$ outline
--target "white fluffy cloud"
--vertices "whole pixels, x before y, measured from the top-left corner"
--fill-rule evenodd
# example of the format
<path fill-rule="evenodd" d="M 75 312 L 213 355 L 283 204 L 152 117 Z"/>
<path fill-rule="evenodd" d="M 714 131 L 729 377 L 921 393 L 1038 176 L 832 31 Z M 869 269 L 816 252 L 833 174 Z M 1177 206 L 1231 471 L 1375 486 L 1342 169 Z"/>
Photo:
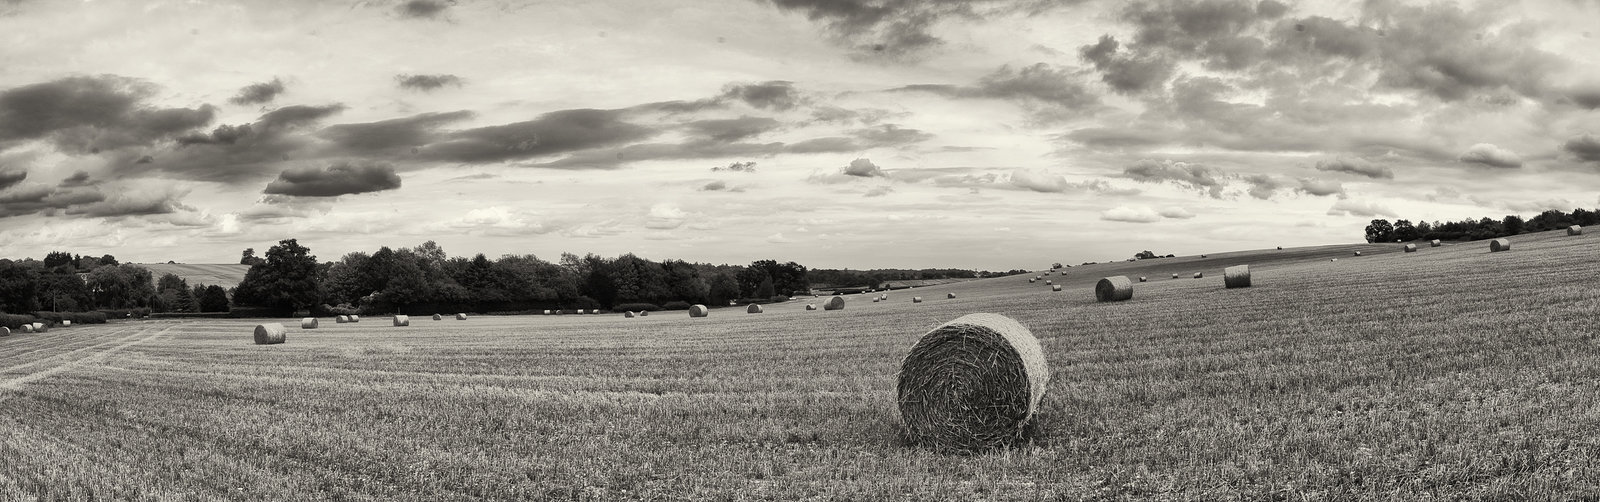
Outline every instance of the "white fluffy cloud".
<path fill-rule="evenodd" d="M 1102 212 L 1100 216 L 1101 220 L 1136 223 L 1150 223 L 1158 221 L 1162 219 L 1162 215 L 1148 207 L 1141 206 L 1135 207 L 1123 206 L 1119 206 Z"/>

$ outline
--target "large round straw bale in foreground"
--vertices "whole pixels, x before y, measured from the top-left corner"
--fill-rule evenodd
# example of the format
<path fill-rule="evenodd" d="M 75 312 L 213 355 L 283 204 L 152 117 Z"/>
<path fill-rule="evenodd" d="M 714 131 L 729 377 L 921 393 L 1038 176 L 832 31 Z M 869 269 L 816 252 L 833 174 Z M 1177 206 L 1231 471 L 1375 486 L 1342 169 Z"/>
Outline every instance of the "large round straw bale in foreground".
<path fill-rule="evenodd" d="M 839 296 L 835 296 L 826 301 L 825 301 L 823 306 L 824 310 L 839 310 L 845 308 L 845 301 L 843 297 Z"/>
<path fill-rule="evenodd" d="M 1012 445 L 1027 437 L 1028 428 L 1049 380 L 1049 371 L 1039 342 L 1029 330 L 1012 319 L 997 314 L 975 313 L 945 323 L 923 335 L 903 361 L 898 377 L 897 399 L 908 442 L 948 452 L 975 453 Z"/>
<path fill-rule="evenodd" d="M 1236 288 L 1246 288 L 1251 286 L 1251 277 L 1248 265 L 1237 265 L 1239 266 L 1228 267 L 1224 269 L 1224 274 L 1225 288 L 1229 289 Z"/>
<path fill-rule="evenodd" d="M 1416 252 L 1417 248 L 1415 244 L 1406 244 L 1404 247 L 1404 252 L 1409 253 Z"/>
<path fill-rule="evenodd" d="M 1572 225 L 1567 228 L 1567 235 L 1572 236 L 1582 235 L 1582 227 L 1579 225 Z"/>
<path fill-rule="evenodd" d="M 1062 291 L 1062 286 L 1060 285 L 1052 285 L 1051 287 L 1052 291 L 1057 292 Z"/>
<path fill-rule="evenodd" d="M 747 308 L 747 313 L 752 314 L 758 313 L 762 313 L 763 309 L 760 305 L 756 304 L 750 304 Z"/>
<path fill-rule="evenodd" d="M 301 320 L 301 329 L 315 329 L 319 326 L 318 320 L 314 317 L 306 317 Z"/>
<path fill-rule="evenodd" d="M 409 317 L 406 315 L 395 315 L 393 318 L 393 326 L 409 326 Z"/>
<path fill-rule="evenodd" d="M 285 342 L 286 338 L 286 328 L 280 323 L 258 324 L 254 330 L 254 340 L 255 344 L 280 344 Z"/>
<path fill-rule="evenodd" d="M 435 313 L 437 314 L 432 315 L 432 320 L 438 321 L 442 320 L 442 316 L 443 315 Z"/>
<path fill-rule="evenodd" d="M 1133 289 L 1132 282 L 1125 276 L 1104 277 L 1096 283 L 1095 294 L 1098 301 L 1103 302 L 1129 300 L 1133 295 Z"/>
<path fill-rule="evenodd" d="M 466 320 L 468 316 L 464 313 L 457 313 L 455 316 L 456 320 Z"/>
<path fill-rule="evenodd" d="M 1498 252 L 1512 249 L 1511 248 L 1511 242 L 1507 239 L 1502 238 L 1498 239 L 1491 240 L 1490 246 L 1491 252 Z"/>
<path fill-rule="evenodd" d="M 1430 241 L 1430 246 L 1433 247 L 1440 247 L 1442 242 L 1438 239 L 1434 239 Z"/>
<path fill-rule="evenodd" d="M 701 304 L 696 304 L 689 309 L 689 313 L 691 317 L 708 317 L 709 311 L 707 307 Z"/>
<path fill-rule="evenodd" d="M 336 323 L 349 323 L 351 318 L 347 315 L 337 315 L 336 318 Z"/>

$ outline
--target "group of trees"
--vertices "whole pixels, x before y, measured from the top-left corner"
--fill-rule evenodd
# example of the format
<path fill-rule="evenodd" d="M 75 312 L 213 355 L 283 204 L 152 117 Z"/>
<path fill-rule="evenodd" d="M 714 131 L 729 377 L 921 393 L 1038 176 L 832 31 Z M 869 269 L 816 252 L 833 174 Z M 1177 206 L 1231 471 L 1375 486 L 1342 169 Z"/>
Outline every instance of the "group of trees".
<path fill-rule="evenodd" d="M 135 265 L 121 264 L 111 255 L 97 257 L 75 255 L 58 251 L 47 254 L 43 260 L 25 259 L 20 260 L 0 259 L 0 311 L 12 313 L 24 313 L 44 310 L 74 312 L 102 309 L 121 309 L 147 306 L 156 293 L 150 270 Z"/>
<path fill-rule="evenodd" d="M 1391 223 L 1385 219 L 1374 219 L 1365 229 L 1366 239 L 1369 243 L 1424 240 L 1481 240 L 1526 233 L 1560 229 L 1573 225 L 1591 226 L 1600 223 L 1600 212 L 1579 208 L 1569 214 L 1558 210 L 1548 210 L 1526 221 L 1516 215 L 1508 215 L 1499 220 L 1486 217 L 1477 220 L 1467 219 L 1458 222 L 1420 221 L 1414 224 L 1409 220 L 1402 219 Z"/>
<path fill-rule="evenodd" d="M 808 276 L 813 284 L 830 287 L 876 287 L 885 282 L 893 281 L 948 279 L 985 277 L 1026 273 L 1026 271 L 1016 270 L 999 273 L 993 273 L 986 271 L 976 272 L 971 270 L 953 269 L 886 269 L 860 270 L 814 269 L 809 272 Z"/>
<path fill-rule="evenodd" d="M 155 288 L 155 295 L 148 304 L 151 309 L 158 312 L 230 312 L 230 303 L 228 292 L 219 285 L 195 285 L 191 287 L 186 280 L 168 272 L 158 279 Z"/>
<path fill-rule="evenodd" d="M 761 260 L 744 267 L 692 263 L 678 260 L 654 261 L 627 254 L 612 258 L 563 254 L 559 262 L 549 262 L 532 255 L 506 255 L 493 260 L 481 254 L 471 257 L 450 257 L 432 240 L 416 247 L 349 253 L 334 261 L 321 262 L 294 239 L 285 240 L 270 248 L 234 291 L 233 303 L 285 311 L 310 310 L 424 313 L 462 311 L 488 312 L 537 310 L 555 308 L 607 308 L 630 303 L 665 304 L 675 302 L 723 304 L 733 299 L 763 299 L 810 290 L 807 268 L 798 264 Z M 254 258 L 248 249 L 242 259 Z"/>

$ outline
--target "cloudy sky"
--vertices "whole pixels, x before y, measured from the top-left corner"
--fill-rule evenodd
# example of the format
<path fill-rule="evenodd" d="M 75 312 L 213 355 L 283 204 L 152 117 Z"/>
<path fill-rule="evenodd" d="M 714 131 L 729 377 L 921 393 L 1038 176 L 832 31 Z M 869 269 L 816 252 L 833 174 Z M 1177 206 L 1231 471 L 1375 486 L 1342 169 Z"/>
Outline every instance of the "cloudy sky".
<path fill-rule="evenodd" d="M 1592 0 L 1396 2 L 993 0 L 743 0 L 231 2 L 213 1 L 124 2 L 0 1 L 0 257 L 41 257 L 50 250 L 116 255 L 124 261 L 236 262 L 240 251 L 295 237 L 321 258 L 435 240 L 452 255 L 530 253 L 552 260 L 566 252 L 739 263 L 772 257 L 818 267 L 949 267 L 1003 269 L 1125 258 L 1140 250 L 1179 254 L 1359 241 L 1370 219 L 1449 220 L 1600 206 L 1600 3 Z"/>

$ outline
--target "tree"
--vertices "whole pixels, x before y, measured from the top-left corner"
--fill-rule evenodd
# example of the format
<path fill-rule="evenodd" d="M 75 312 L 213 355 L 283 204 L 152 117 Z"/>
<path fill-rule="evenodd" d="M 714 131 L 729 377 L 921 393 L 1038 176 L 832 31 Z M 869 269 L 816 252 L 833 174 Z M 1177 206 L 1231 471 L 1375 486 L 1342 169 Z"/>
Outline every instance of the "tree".
<path fill-rule="evenodd" d="M 1506 215 L 1502 222 L 1502 228 L 1505 235 L 1516 235 L 1522 233 L 1524 228 L 1524 222 L 1518 215 Z"/>
<path fill-rule="evenodd" d="M 39 272 L 35 266 L 29 266 L 30 263 L 37 264 L 37 262 L 16 262 L 6 259 L 0 259 L 0 311 L 14 313 L 30 312 L 39 309 L 37 297 L 41 287 L 41 280 Z"/>
<path fill-rule="evenodd" d="M 236 289 L 234 300 L 236 304 L 261 306 L 289 312 L 307 309 L 319 303 L 321 294 L 316 257 L 294 239 L 286 239 L 269 249 L 263 262 L 252 266 Z"/>
<path fill-rule="evenodd" d="M 230 310 L 229 305 L 229 301 L 226 290 L 220 286 L 216 285 L 210 285 L 205 287 L 203 292 L 198 300 L 199 308 L 200 312 L 227 312 Z"/>
<path fill-rule="evenodd" d="M 1409 220 L 1401 219 L 1395 222 L 1393 228 L 1393 237 L 1398 240 L 1403 241 L 1411 241 L 1415 240 L 1419 237 L 1417 230 Z"/>
<path fill-rule="evenodd" d="M 246 248 L 243 252 L 239 263 L 245 265 L 250 265 L 252 266 L 263 263 L 265 259 L 255 256 L 255 252 L 253 248 Z"/>
<path fill-rule="evenodd" d="M 1136 254 L 1135 257 L 1137 259 L 1150 259 L 1159 258 L 1159 256 L 1151 251 L 1145 250 Z"/>
<path fill-rule="evenodd" d="M 1368 243 L 1388 242 L 1393 239 L 1394 227 L 1385 219 L 1374 219 L 1366 228 L 1366 239 Z"/>
<path fill-rule="evenodd" d="M 710 283 L 707 300 L 715 304 L 720 305 L 739 298 L 740 287 L 738 281 L 731 275 L 724 273 L 714 275 Z"/>
<path fill-rule="evenodd" d="M 48 270 L 54 271 L 60 267 L 74 267 L 76 260 L 70 253 L 59 251 L 52 251 L 47 254 L 43 261 L 44 267 Z"/>
<path fill-rule="evenodd" d="M 102 307 L 117 309 L 145 304 L 150 296 L 155 294 L 149 270 L 132 264 L 119 266 L 101 266 L 93 269 L 87 276 L 86 285 L 93 296 L 95 304 Z"/>
<path fill-rule="evenodd" d="M 758 285 L 754 293 L 754 298 L 769 299 L 776 295 L 776 292 L 773 279 L 769 276 L 768 276 Z"/>

